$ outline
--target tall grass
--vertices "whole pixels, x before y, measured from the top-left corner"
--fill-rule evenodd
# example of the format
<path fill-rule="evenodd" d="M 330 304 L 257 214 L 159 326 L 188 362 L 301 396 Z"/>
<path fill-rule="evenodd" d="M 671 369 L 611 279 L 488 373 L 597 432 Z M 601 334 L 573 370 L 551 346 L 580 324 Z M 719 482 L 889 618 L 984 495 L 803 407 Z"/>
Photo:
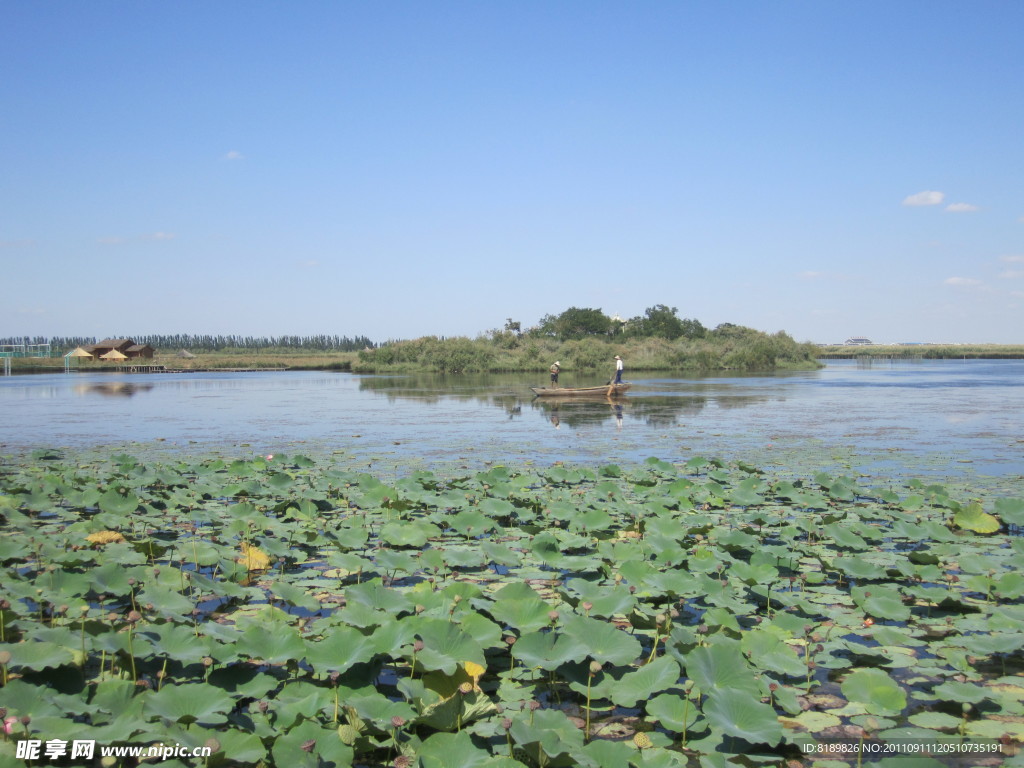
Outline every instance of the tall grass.
<path fill-rule="evenodd" d="M 1024 345 L 978 344 L 950 345 L 936 344 L 937 345 L 879 345 L 823 346 L 818 349 L 818 358 L 859 358 L 882 357 L 905 359 L 1024 359 Z"/>

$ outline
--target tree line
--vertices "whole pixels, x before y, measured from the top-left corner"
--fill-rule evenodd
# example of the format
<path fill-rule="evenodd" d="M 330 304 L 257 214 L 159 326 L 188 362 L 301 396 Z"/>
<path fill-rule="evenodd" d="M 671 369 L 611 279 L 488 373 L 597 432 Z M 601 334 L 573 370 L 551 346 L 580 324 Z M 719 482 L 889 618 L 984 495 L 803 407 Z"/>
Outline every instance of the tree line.
<path fill-rule="evenodd" d="M 550 314 L 544 315 L 536 326 L 523 331 L 520 323 L 509 318 L 503 329 L 490 332 L 496 337 L 505 334 L 526 335 L 536 337 L 557 339 L 562 341 L 583 339 L 589 337 L 661 338 L 668 340 L 705 338 L 710 332 L 699 320 L 679 317 L 678 308 L 659 303 L 646 309 L 644 314 L 625 320 L 607 315 L 601 309 L 571 307 L 558 315 Z"/>
<path fill-rule="evenodd" d="M 287 335 L 283 336 L 260 336 L 171 334 L 110 337 L 115 338 L 130 338 L 140 344 L 147 344 L 158 350 L 179 349 L 194 351 L 221 351 L 230 349 L 259 350 L 272 348 L 321 351 L 353 351 L 377 348 L 377 344 L 365 336 L 316 335 L 312 336 Z M 0 344 L 18 345 L 41 344 L 49 343 L 54 352 L 62 352 L 81 346 L 97 343 L 100 339 L 93 337 L 25 337 L 0 338 Z"/>

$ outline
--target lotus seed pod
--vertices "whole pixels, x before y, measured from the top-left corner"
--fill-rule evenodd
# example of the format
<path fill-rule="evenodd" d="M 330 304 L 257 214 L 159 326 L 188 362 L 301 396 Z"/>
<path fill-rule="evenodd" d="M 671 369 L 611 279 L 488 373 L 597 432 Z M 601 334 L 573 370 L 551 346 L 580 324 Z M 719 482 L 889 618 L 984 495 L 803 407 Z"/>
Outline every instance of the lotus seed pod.
<path fill-rule="evenodd" d="M 473 690 L 473 685 L 468 682 L 462 682 L 459 687 L 459 693 L 463 695 L 469 695 Z"/>
<path fill-rule="evenodd" d="M 152 687 L 150 682 L 147 679 L 141 678 L 135 682 L 136 687 L 145 689 L 149 689 Z"/>
<path fill-rule="evenodd" d="M 667 616 L 663 613 L 660 613 L 655 616 L 655 621 L 656 625 L 661 626 L 665 624 L 667 620 Z"/>
<path fill-rule="evenodd" d="M 633 741 L 636 747 L 642 750 L 652 747 L 653 744 L 648 734 L 643 732 L 636 732 L 633 737 Z"/>
<path fill-rule="evenodd" d="M 413 758 L 407 755 L 398 755 L 392 763 L 393 768 L 411 768 L 413 764 Z"/>
<path fill-rule="evenodd" d="M 136 623 L 142 619 L 142 616 L 140 612 L 136 610 L 133 610 L 128 613 L 126 620 L 130 623 Z"/>
<path fill-rule="evenodd" d="M 337 732 L 339 737 L 344 745 L 351 746 L 355 743 L 359 736 L 359 732 L 352 726 L 348 724 L 343 724 L 338 727 Z"/>
<path fill-rule="evenodd" d="M 504 642 L 510 646 L 514 645 L 517 640 L 516 636 L 504 636 Z"/>
<path fill-rule="evenodd" d="M 773 682 L 769 684 L 769 691 L 773 693 L 778 690 L 779 686 L 777 683 Z"/>
<path fill-rule="evenodd" d="M 531 711 L 535 711 L 541 707 L 541 703 L 536 700 L 532 700 L 528 702 L 528 707 Z"/>
<path fill-rule="evenodd" d="M 204 667 L 211 667 L 214 663 L 214 659 L 209 656 L 204 656 L 202 659 L 202 663 Z"/>

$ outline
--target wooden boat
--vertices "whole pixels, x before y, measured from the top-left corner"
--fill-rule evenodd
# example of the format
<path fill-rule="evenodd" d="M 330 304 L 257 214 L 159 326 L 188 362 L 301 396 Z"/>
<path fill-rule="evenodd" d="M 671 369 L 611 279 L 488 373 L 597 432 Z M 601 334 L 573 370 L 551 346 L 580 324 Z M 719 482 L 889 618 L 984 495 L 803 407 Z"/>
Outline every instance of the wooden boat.
<path fill-rule="evenodd" d="M 583 396 L 592 397 L 617 397 L 625 394 L 632 384 L 626 383 L 579 388 L 563 387 L 550 388 L 546 387 L 531 387 L 531 391 L 538 397 L 579 397 Z"/>

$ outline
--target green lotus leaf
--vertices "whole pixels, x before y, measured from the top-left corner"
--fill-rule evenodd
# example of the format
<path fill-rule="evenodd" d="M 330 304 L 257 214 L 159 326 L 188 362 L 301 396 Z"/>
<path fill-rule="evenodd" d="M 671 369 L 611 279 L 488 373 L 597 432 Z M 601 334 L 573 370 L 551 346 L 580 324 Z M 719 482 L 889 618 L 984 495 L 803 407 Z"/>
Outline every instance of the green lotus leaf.
<path fill-rule="evenodd" d="M 420 520 L 413 522 L 405 521 L 401 522 L 393 521 L 386 524 L 380 529 L 379 536 L 381 540 L 393 546 L 421 548 L 431 539 L 440 535 L 440 528 L 428 522 Z"/>
<path fill-rule="evenodd" d="M 585 657 L 587 651 L 583 643 L 574 637 L 564 634 L 532 632 L 519 639 L 512 648 L 512 655 L 528 668 L 539 668 L 547 670 L 554 670 L 564 664 Z"/>
<path fill-rule="evenodd" d="M 1003 522 L 1020 527 L 1024 526 L 1024 498 L 1004 498 L 997 498 L 994 505 L 994 512 Z"/>
<path fill-rule="evenodd" d="M 580 610 L 580 603 L 590 603 L 589 615 L 608 617 L 615 615 L 628 615 L 636 604 L 636 598 L 629 591 L 628 587 L 621 585 L 606 585 L 577 578 L 568 580 L 565 586 L 568 594 L 578 599 L 577 610 Z"/>
<path fill-rule="evenodd" d="M 992 697 L 992 691 L 982 686 L 956 681 L 947 681 L 935 687 L 932 692 L 944 701 L 976 704 Z"/>
<path fill-rule="evenodd" d="M 344 591 L 348 603 L 357 602 L 368 607 L 395 615 L 408 611 L 413 607 L 409 600 L 399 590 L 384 587 L 380 579 L 376 579 L 349 587 Z"/>
<path fill-rule="evenodd" d="M 703 708 L 704 714 L 710 724 L 730 736 L 741 738 L 753 744 L 763 743 L 774 746 L 783 740 L 783 730 L 774 709 L 745 691 L 732 688 L 711 690 Z"/>
<path fill-rule="evenodd" d="M 565 634 L 575 639 L 585 650 L 587 656 L 599 662 L 623 665 L 632 663 L 642 653 L 642 646 L 636 638 L 618 629 L 613 624 L 582 616 L 570 616 L 565 619 L 563 626 Z"/>
<path fill-rule="evenodd" d="M 856 587 L 851 592 L 855 604 L 866 614 L 877 619 L 885 619 L 901 621 L 906 621 L 910 616 L 910 609 L 904 605 L 900 593 L 896 590 L 888 587 L 871 585 L 871 587 Z"/>
<path fill-rule="evenodd" d="M 1000 530 L 1001 526 L 999 519 L 983 511 L 981 504 L 973 502 L 962 508 L 954 514 L 953 523 L 959 528 L 982 534 L 994 533 Z"/>
<path fill-rule="evenodd" d="M 273 765 L 294 768 L 317 768 L 328 765 L 338 768 L 346 768 L 354 763 L 354 750 L 339 739 L 336 727 L 323 727 L 311 720 L 305 720 L 286 733 L 274 739 L 271 749 Z M 230 758 L 231 753 L 224 753 Z"/>
<path fill-rule="evenodd" d="M 760 696 L 760 687 L 754 670 L 750 668 L 742 653 L 738 642 L 730 641 L 713 645 L 697 647 L 684 656 L 685 672 L 702 692 L 710 692 L 714 690 L 735 689 L 749 695 Z"/>
<path fill-rule="evenodd" d="M 467 730 L 455 734 L 447 733 L 435 733 L 424 740 L 417 751 L 422 768 L 510 768 L 523 765 L 507 757 L 492 756 L 489 752 L 476 746 Z"/>
<path fill-rule="evenodd" d="M 536 597 L 523 599 L 500 600 L 488 605 L 488 611 L 495 620 L 518 630 L 524 634 L 534 632 L 551 624 L 549 614 L 552 609 L 550 605 Z"/>
<path fill-rule="evenodd" d="M 869 714 L 885 716 L 900 714 L 907 704 L 906 691 L 886 673 L 876 669 L 861 669 L 850 674 L 843 681 L 840 689 L 849 701 L 862 705 Z"/>
<path fill-rule="evenodd" d="M 98 505 L 103 511 L 119 516 L 123 516 L 128 515 L 136 511 L 141 503 L 139 498 L 130 492 L 122 493 L 118 489 L 112 488 L 102 495 L 98 501 Z"/>
<path fill-rule="evenodd" d="M 388 732 L 393 728 L 391 721 L 394 716 L 402 717 L 407 721 L 411 721 L 418 715 L 411 705 L 405 702 L 397 702 L 376 691 L 370 690 L 364 693 L 349 693 L 344 698 L 346 705 L 355 709 L 361 719 L 370 723 L 380 730 Z"/>
<path fill-rule="evenodd" d="M 627 672 L 610 687 L 610 698 L 615 704 L 625 707 L 634 707 L 638 701 L 648 699 L 656 693 L 664 691 L 673 686 L 679 681 L 680 673 L 679 664 L 669 656 L 662 656 L 632 672 Z"/>
<path fill-rule="evenodd" d="M 513 718 L 509 733 L 516 744 L 523 748 L 536 764 L 544 764 L 561 755 L 573 752 L 583 747 L 583 733 L 561 710 L 539 709 L 530 715 Z"/>
<path fill-rule="evenodd" d="M 165 684 L 158 691 L 147 696 L 143 701 L 143 708 L 147 714 L 160 716 L 174 722 L 197 723 L 208 725 L 217 725 L 227 721 L 227 715 L 235 705 L 235 700 L 219 688 L 203 683 L 184 685 Z"/>
<path fill-rule="evenodd" d="M 306 590 L 289 583 L 282 581 L 276 581 L 271 585 L 270 590 L 274 595 L 290 605 L 310 611 L 318 611 L 321 607 L 321 603 L 312 595 Z"/>
<path fill-rule="evenodd" d="M 796 651 L 786 643 L 782 639 L 777 633 L 766 630 L 754 629 L 743 634 L 740 641 L 742 650 L 748 655 L 752 664 L 756 667 L 781 674 L 792 676 L 806 675 L 807 669 L 805 662 L 798 658 Z"/>
<path fill-rule="evenodd" d="M 205 656 L 209 655 L 209 644 L 196 636 L 194 628 L 167 623 L 160 625 L 146 627 L 143 631 L 139 632 L 139 636 L 147 638 L 154 653 L 164 655 L 186 664 L 199 661 Z"/>
<path fill-rule="evenodd" d="M 341 626 L 332 628 L 319 642 L 306 642 L 305 658 L 318 674 L 333 672 L 343 672 L 356 664 L 370 661 L 378 652 L 378 641 L 371 635 L 367 635 L 354 628 Z"/>
<path fill-rule="evenodd" d="M 245 630 L 236 643 L 237 652 L 241 655 L 270 664 L 279 664 L 302 659 L 306 650 L 306 645 L 293 627 L 283 624 L 268 627 L 253 623 Z"/>
<path fill-rule="evenodd" d="M 416 622 L 416 634 L 422 640 L 424 647 L 417 653 L 417 664 L 426 670 L 440 670 L 449 675 L 454 674 L 458 665 L 468 661 L 487 667 L 483 651 L 480 645 L 473 637 L 450 622 L 438 619 L 426 618 Z"/>
<path fill-rule="evenodd" d="M 855 533 L 844 523 L 833 523 L 824 527 L 824 531 L 838 547 L 845 549 L 850 549 L 858 551 L 863 551 L 869 549 L 869 545 L 865 540 Z"/>
<path fill-rule="evenodd" d="M 912 715 L 908 718 L 909 722 L 916 726 L 923 728 L 941 730 L 950 730 L 958 728 L 963 722 L 961 718 L 955 717 L 945 713 L 928 711 L 929 712 L 922 712 Z"/>
<path fill-rule="evenodd" d="M 14 669 L 39 670 L 59 667 L 71 663 L 75 660 L 75 655 L 70 648 L 64 647 L 51 642 L 37 641 L 32 640 L 14 644 L 6 643 L 0 644 L 0 651 L 5 651 L 9 653 L 11 658 L 7 666 Z"/>
<path fill-rule="evenodd" d="M 676 694 L 660 694 L 648 702 L 645 707 L 648 716 L 656 721 L 665 729 L 680 733 L 689 728 L 695 723 L 700 713 L 695 703 L 684 696 Z"/>

